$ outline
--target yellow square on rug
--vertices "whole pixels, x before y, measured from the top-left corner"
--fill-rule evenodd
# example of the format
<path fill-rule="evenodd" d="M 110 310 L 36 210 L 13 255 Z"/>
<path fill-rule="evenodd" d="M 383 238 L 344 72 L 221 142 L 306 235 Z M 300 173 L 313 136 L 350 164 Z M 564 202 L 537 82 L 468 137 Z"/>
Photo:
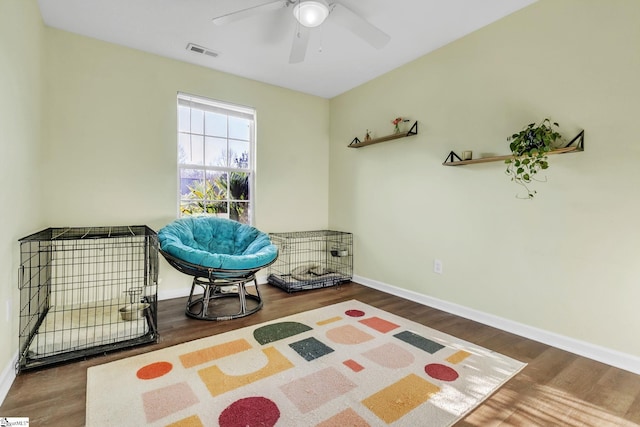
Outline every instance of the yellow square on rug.
<path fill-rule="evenodd" d="M 465 416 L 526 365 L 518 361 L 355 300 L 351 300 L 241 329 L 89 368 L 87 384 L 86 425 L 90 427 L 135 426 L 305 427 L 386 426 L 449 426 Z"/>

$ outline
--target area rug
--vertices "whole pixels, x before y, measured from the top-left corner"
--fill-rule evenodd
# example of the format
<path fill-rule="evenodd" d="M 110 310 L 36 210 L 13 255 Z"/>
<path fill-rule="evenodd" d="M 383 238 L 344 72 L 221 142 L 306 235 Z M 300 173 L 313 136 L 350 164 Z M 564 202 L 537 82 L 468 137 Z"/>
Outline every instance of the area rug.
<path fill-rule="evenodd" d="M 91 427 L 114 426 L 218 426 L 222 427 L 271 426 L 295 427 L 396 426 L 449 426 L 466 415 L 524 367 L 523 363 L 355 300 L 351 300 L 257 325 L 89 368 L 88 372 L 86 426 Z"/>

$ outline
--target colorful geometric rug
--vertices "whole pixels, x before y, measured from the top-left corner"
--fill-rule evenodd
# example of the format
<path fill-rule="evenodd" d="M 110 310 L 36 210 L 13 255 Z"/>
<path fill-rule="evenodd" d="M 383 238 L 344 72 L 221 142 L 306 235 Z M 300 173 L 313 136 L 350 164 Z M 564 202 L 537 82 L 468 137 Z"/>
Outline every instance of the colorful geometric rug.
<path fill-rule="evenodd" d="M 222 427 L 269 426 L 297 427 L 393 426 L 450 426 L 472 410 L 526 365 L 520 362 L 357 301 L 352 300 L 249 327 L 89 368 L 88 372 L 86 426 L 91 427 L 114 426 L 218 426 Z"/>

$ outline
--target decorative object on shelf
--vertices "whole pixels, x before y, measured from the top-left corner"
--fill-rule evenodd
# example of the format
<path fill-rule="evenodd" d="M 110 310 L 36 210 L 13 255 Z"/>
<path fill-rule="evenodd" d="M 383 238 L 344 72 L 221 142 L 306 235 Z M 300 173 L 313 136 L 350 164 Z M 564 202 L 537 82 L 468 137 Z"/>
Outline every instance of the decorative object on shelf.
<path fill-rule="evenodd" d="M 465 160 L 472 160 L 472 151 L 468 150 L 462 152 L 462 159 Z"/>
<path fill-rule="evenodd" d="M 360 141 L 357 137 L 352 140 L 348 147 L 353 148 L 359 148 L 365 146 L 387 141 L 416 135 L 418 134 L 418 123 L 419 122 L 415 121 L 411 128 L 406 132 L 395 133 L 391 135 L 366 140 L 366 135 L 365 137 L 365 141 Z"/>
<path fill-rule="evenodd" d="M 370 141 L 372 139 L 370 133 L 370 132 L 367 128 L 364 140 L 366 141 Z"/>
<path fill-rule="evenodd" d="M 540 171 L 548 169 L 549 166 L 547 154 L 554 148 L 558 147 L 555 141 L 562 141 L 562 135 L 556 130 L 560 125 L 556 122 L 551 122 L 549 118 L 545 118 L 539 124 L 531 123 L 507 139 L 510 143 L 509 147 L 512 153 L 512 157 L 504 160 L 507 167 L 505 171 L 512 181 L 524 187 L 527 193 L 526 197 L 515 196 L 519 198 L 532 199 L 537 192 L 528 186 L 534 181 L 546 182 L 546 176 L 544 180 L 537 179 L 537 175 Z"/>
<path fill-rule="evenodd" d="M 400 127 L 400 123 L 406 123 L 410 121 L 409 119 L 403 119 L 402 117 L 398 117 L 391 121 L 391 123 L 394 125 L 394 133 L 399 133 L 401 132 Z"/>

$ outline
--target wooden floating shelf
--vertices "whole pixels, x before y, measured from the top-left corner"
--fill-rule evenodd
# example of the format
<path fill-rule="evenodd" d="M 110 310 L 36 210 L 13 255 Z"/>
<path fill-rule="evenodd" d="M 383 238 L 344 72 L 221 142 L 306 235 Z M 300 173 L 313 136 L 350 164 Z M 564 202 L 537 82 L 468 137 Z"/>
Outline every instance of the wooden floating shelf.
<path fill-rule="evenodd" d="M 514 157 L 511 155 L 507 155 L 484 157 L 476 159 L 466 160 L 454 160 L 454 157 L 460 159 L 452 150 L 443 165 L 448 166 L 459 166 L 473 164 L 502 161 L 503 161 Z M 584 151 L 584 130 L 583 130 L 563 148 L 559 148 L 548 152 L 545 154 L 550 155 L 581 152 Z"/>
<path fill-rule="evenodd" d="M 503 155 L 497 156 L 486 157 L 475 159 L 470 160 L 448 161 L 443 162 L 443 165 L 448 166 L 458 166 L 472 164 L 491 162 L 499 161 L 503 161 L 513 157 L 512 155 Z M 554 150 L 547 153 L 547 155 L 560 154 L 580 151 L 584 151 L 575 146 L 571 147 L 567 147 Z"/>
<path fill-rule="evenodd" d="M 347 146 L 350 148 L 358 148 L 379 143 L 406 137 L 412 136 L 418 134 L 418 122 L 416 121 L 408 132 L 404 133 L 398 133 L 378 138 L 362 141 L 360 141 L 357 137 Z"/>

